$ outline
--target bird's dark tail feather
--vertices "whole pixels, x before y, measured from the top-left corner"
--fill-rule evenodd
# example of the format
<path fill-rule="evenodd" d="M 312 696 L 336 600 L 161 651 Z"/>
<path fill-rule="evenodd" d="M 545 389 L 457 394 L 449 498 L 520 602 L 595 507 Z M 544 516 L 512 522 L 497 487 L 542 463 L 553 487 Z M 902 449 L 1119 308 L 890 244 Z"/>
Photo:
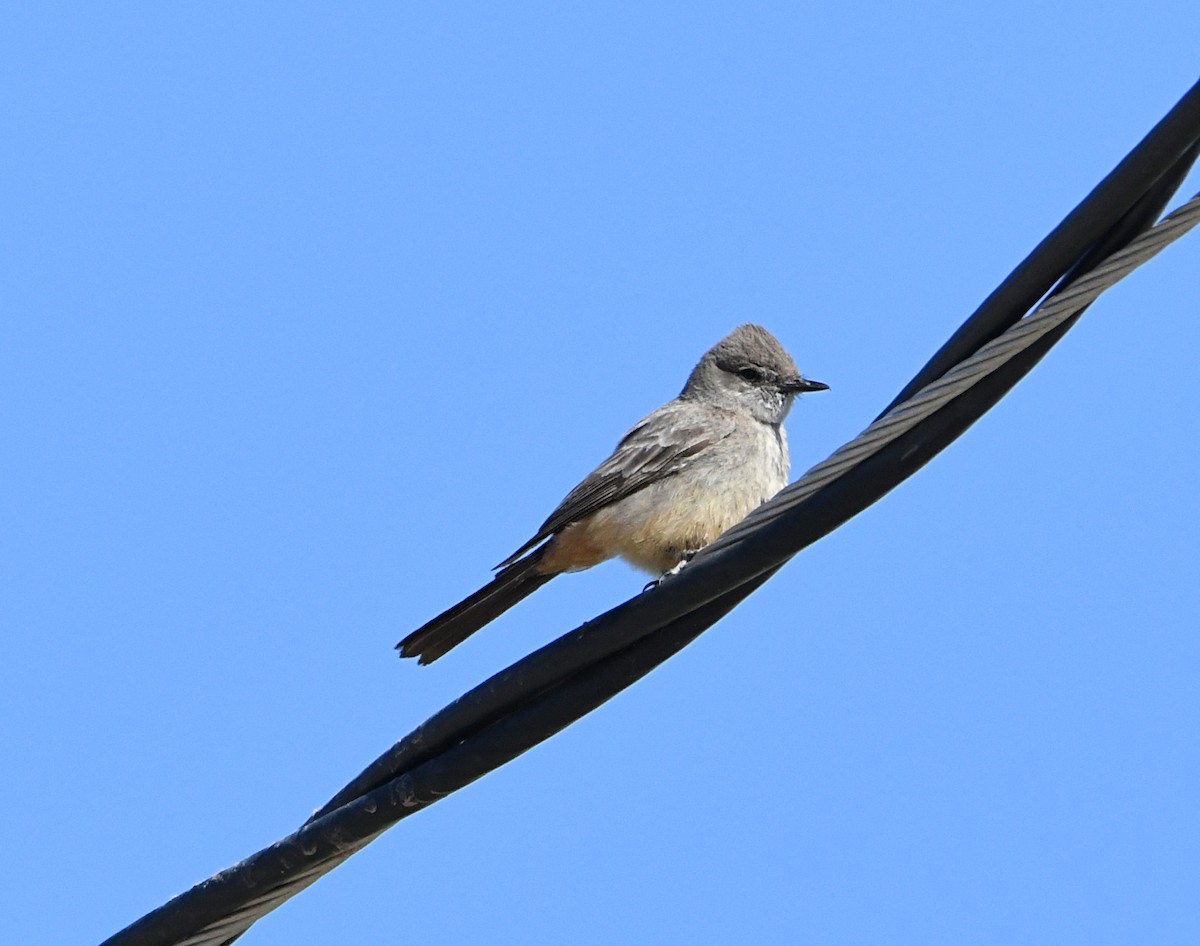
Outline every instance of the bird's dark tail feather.
<path fill-rule="evenodd" d="M 554 574 L 540 574 L 535 570 L 542 557 L 542 549 L 502 569 L 490 583 L 405 637 L 396 647 L 402 657 L 417 657 L 420 664 L 428 664 L 439 658 L 554 577 Z"/>

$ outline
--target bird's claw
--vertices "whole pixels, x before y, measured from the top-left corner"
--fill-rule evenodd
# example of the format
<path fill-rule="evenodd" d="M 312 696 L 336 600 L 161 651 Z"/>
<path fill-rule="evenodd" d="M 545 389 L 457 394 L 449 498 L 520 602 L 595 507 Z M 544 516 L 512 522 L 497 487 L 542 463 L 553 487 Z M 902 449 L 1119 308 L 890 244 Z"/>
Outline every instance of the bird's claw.
<path fill-rule="evenodd" d="M 680 573 L 683 569 L 692 559 L 697 553 L 697 549 L 686 550 L 682 555 L 678 563 L 659 577 L 646 584 L 642 593 L 646 593 L 652 589 L 657 587 L 669 578 Z"/>

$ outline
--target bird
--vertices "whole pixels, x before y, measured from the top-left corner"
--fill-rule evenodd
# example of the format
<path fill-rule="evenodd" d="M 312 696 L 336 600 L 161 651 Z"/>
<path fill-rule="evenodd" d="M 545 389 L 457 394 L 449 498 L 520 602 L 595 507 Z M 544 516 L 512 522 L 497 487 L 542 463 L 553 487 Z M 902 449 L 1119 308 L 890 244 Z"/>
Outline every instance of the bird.
<path fill-rule="evenodd" d="M 395 646 L 402 656 L 429 665 L 559 574 L 580 571 L 617 556 L 651 575 L 664 576 L 677 572 L 702 548 L 786 485 L 789 468 L 787 437 L 782 425 L 797 395 L 829 389 L 826 383 L 805 379 L 779 341 L 761 325 L 747 323 L 737 327 L 700 357 L 679 396 L 646 416 L 623 436 L 609 457 L 567 494 L 532 537 L 499 564 L 491 582 L 409 634 Z"/>

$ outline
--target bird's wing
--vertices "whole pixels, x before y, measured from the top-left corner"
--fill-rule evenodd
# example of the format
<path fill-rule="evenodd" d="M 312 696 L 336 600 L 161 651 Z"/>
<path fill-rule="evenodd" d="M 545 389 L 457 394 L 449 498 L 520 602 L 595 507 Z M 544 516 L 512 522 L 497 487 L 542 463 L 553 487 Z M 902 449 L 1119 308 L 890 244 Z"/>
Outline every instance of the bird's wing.
<path fill-rule="evenodd" d="M 710 408 L 697 418 L 696 405 L 673 401 L 648 416 L 623 437 L 609 458 L 568 494 L 531 539 L 496 568 L 506 567 L 566 526 L 653 483 L 680 472 L 694 458 L 730 435 L 735 426 L 732 416 L 721 410 Z"/>

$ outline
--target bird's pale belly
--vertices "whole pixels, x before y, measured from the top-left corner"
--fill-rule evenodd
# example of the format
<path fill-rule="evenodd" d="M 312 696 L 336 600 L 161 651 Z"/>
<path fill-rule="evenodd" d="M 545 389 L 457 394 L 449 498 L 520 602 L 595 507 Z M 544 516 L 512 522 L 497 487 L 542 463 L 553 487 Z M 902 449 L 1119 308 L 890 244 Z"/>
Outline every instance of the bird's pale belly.
<path fill-rule="evenodd" d="M 689 482 L 682 477 L 667 479 L 627 497 L 567 527 L 552 540 L 541 566 L 547 571 L 577 571 L 616 556 L 645 571 L 658 576 L 677 565 L 685 553 L 707 545 L 781 488 L 785 480 L 772 476 L 771 481 L 731 483 Z"/>

